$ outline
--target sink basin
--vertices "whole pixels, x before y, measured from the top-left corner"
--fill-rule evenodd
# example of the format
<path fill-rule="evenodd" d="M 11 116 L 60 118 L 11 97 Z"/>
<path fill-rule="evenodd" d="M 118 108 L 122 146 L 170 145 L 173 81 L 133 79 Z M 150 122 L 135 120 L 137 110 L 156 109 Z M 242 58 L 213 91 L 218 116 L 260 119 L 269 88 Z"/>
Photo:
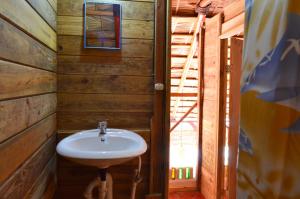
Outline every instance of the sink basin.
<path fill-rule="evenodd" d="M 57 152 L 66 158 L 83 165 L 94 166 L 100 168 L 107 168 L 110 166 L 120 164 L 141 155 L 147 151 L 147 145 L 143 138 L 137 134 L 131 131 L 120 129 L 109 129 L 108 127 L 105 137 L 105 141 L 103 142 L 98 135 L 99 133 L 99 129 L 88 130 L 79 132 L 72 135 L 66 138 L 59 142 L 57 146 Z"/>

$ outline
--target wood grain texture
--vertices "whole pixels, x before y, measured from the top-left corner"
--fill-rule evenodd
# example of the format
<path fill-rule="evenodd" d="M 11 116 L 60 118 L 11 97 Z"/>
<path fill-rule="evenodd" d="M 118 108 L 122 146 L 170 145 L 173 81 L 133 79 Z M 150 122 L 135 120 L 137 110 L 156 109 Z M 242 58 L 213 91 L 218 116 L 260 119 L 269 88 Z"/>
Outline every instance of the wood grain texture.
<path fill-rule="evenodd" d="M 13 136 L 25 129 L 49 115 L 56 111 L 56 94 L 52 93 L 53 94 L 48 94 L 22 98 L 12 100 L 4 101 L 0 101 L 0 143 Z"/>
<path fill-rule="evenodd" d="M 226 37 L 231 37 L 236 35 L 243 34 L 244 30 L 245 13 L 243 12 L 233 18 L 222 24 L 222 30 L 221 32 L 222 36 L 220 37 L 225 38 L 224 35 L 228 36 Z M 238 30 L 238 32 L 233 32 L 236 30 Z"/>
<path fill-rule="evenodd" d="M 56 71 L 56 53 L 51 50 L 29 36 L 4 20 L 0 18 L 0 58 L 36 67 L 52 71 Z"/>
<path fill-rule="evenodd" d="M 152 77 L 127 76 L 122 76 L 112 75 L 108 76 L 88 75 L 90 76 L 82 75 L 58 75 L 58 82 L 59 80 L 58 90 L 59 92 L 78 93 L 101 93 L 106 94 L 110 93 L 119 94 L 151 94 L 153 90 L 153 82 Z"/>
<path fill-rule="evenodd" d="M 27 33 L 31 35 L 55 51 L 56 51 L 56 34 L 54 30 L 40 17 L 38 13 L 34 11 L 32 7 L 25 1 L 13 0 L 3 0 L 5 1 L 1 1 L 0 14 L 2 16 L 9 19 L 11 21 Z"/>
<path fill-rule="evenodd" d="M 146 57 L 148 58 L 153 56 L 153 40 L 133 39 L 123 39 L 122 42 L 121 46 L 122 46 L 120 50 L 107 50 L 91 49 L 87 49 L 83 48 L 83 37 L 79 36 L 58 36 L 58 49 L 59 47 L 58 54 L 61 55 L 88 55 L 92 56 L 113 57 Z"/>
<path fill-rule="evenodd" d="M 245 11 L 245 1 L 243 0 L 236 0 L 232 2 L 225 7 L 224 8 L 224 22 L 226 22 L 240 14 Z"/>
<path fill-rule="evenodd" d="M 224 193 L 226 189 L 226 184 L 225 179 L 228 172 L 227 166 L 225 166 L 225 161 L 224 150 L 226 143 L 226 104 L 226 100 L 228 96 L 227 91 L 227 83 L 228 79 L 227 75 L 228 55 L 228 44 L 225 40 L 221 40 L 220 53 L 220 72 L 219 85 L 220 83 L 219 90 L 219 102 L 218 123 L 219 123 L 217 127 L 218 132 L 217 141 L 216 155 L 218 156 L 216 168 L 217 172 L 216 171 L 217 177 L 217 197 L 222 197 L 222 196 L 226 197 Z"/>
<path fill-rule="evenodd" d="M 167 95 L 170 93 L 170 78 L 168 78 L 168 71 L 170 71 L 170 48 L 169 50 L 170 42 L 170 34 L 169 29 L 170 15 L 167 14 L 170 1 L 158 0 L 155 5 L 155 16 L 156 20 L 155 25 L 155 39 L 154 62 L 154 67 L 155 83 L 161 83 L 165 84 L 165 89 L 162 91 L 155 90 L 153 96 L 154 100 L 153 107 L 153 116 L 151 119 L 151 144 L 150 151 L 151 149 L 150 171 L 149 194 L 158 193 L 164 197 L 167 198 L 168 187 L 169 155 L 169 144 L 170 134 L 168 130 L 170 127 L 169 115 L 170 111 L 170 96 Z M 167 16 L 169 17 L 166 21 Z"/>
<path fill-rule="evenodd" d="M 221 40 L 219 39 L 222 21 L 221 20 L 221 16 L 220 14 L 212 18 L 206 20 L 206 24 L 204 44 L 205 47 L 204 52 L 204 71 L 203 82 L 209 82 L 213 81 L 216 83 L 209 87 L 204 84 L 203 102 L 203 109 L 202 118 L 203 122 L 202 127 L 202 154 L 201 177 L 201 191 L 206 199 L 216 199 L 221 197 L 220 194 L 221 186 L 220 188 L 221 178 L 219 166 L 221 163 L 219 157 L 222 157 L 220 144 L 222 141 L 219 130 L 219 118 L 220 110 L 219 106 L 220 102 L 220 94 L 221 60 L 223 55 L 221 53 Z M 211 70 L 208 72 L 205 70 Z"/>
<path fill-rule="evenodd" d="M 54 184 L 55 184 L 56 172 L 56 155 L 55 153 L 43 170 L 40 174 L 35 181 L 35 182 L 29 191 L 28 191 L 24 197 L 24 199 L 39 199 L 47 197 L 46 195 L 48 195 L 47 191 L 49 191 L 47 189 Z M 53 196 L 53 192 L 52 191 L 52 196 Z M 49 193 L 50 194 L 51 196 L 51 193 Z"/>
<path fill-rule="evenodd" d="M 51 8 L 53 7 L 49 4 L 48 0 L 26 0 L 36 11 L 48 24 L 49 25 L 55 30 L 56 30 L 56 12 Z"/>
<path fill-rule="evenodd" d="M 0 60 L 0 74 L 1 72 L 0 81 L 0 99 L 4 99 L 18 97 L 43 93 L 56 92 L 56 74 L 52 72 L 44 71 L 46 70 L 37 69 L 17 64 Z"/>
<path fill-rule="evenodd" d="M 203 118 L 203 112 L 201 109 L 203 110 L 204 104 L 204 76 L 204 62 L 205 42 L 205 31 L 204 27 L 201 27 L 199 31 L 198 50 L 198 87 L 197 98 L 196 100 L 199 108 L 198 111 L 198 116 L 197 118 L 198 122 L 198 126 L 199 136 L 198 141 L 200 150 L 199 151 L 201 155 L 198 156 L 198 160 L 197 165 L 198 163 L 198 167 L 197 180 L 198 178 L 197 186 L 200 190 L 201 192 L 201 186 L 202 176 L 201 172 L 202 162 L 202 152 L 201 147 L 202 149 L 203 131 L 203 126 L 205 122 L 202 118 Z"/>
<path fill-rule="evenodd" d="M 48 140 L 55 132 L 56 128 L 56 114 L 50 116 L 33 126 L 25 130 L 21 133 L 9 140 L 5 142 L 0 144 L 0 153 L 1 161 L 6 163 L 4 164 L 0 164 L 0 184 L 2 184 L 18 167 L 22 165 L 24 161 L 32 155 L 38 148 L 42 146 L 44 142 Z"/>
<path fill-rule="evenodd" d="M 1 198 L 23 198 L 24 196 L 33 185 L 35 181 L 44 169 L 48 162 L 55 152 L 55 144 L 56 136 L 53 136 L 41 147 L 27 160 L 24 163 L 12 176 L 4 182 L 1 181 L 0 186 L 0 192 Z"/>
<path fill-rule="evenodd" d="M 241 75 L 243 48 L 243 41 L 232 37 L 231 41 L 230 60 L 231 60 L 230 79 L 230 103 L 229 105 L 230 109 L 229 114 L 230 122 L 228 142 L 229 148 L 229 152 L 230 154 L 228 162 L 229 163 L 228 180 L 229 184 L 228 195 L 229 198 L 236 198 L 237 182 L 237 173 L 236 168 L 238 156 L 238 148 L 240 125 L 240 99 L 241 95 L 240 90 L 240 83 Z"/>
<path fill-rule="evenodd" d="M 58 111 L 58 129 L 62 130 L 83 129 L 93 129 L 97 128 L 97 125 L 99 121 L 107 120 L 109 128 L 116 128 L 133 129 L 131 128 L 140 129 L 150 129 L 150 124 L 149 124 L 152 113 L 138 113 L 116 112 L 109 112 L 103 113 L 99 112 L 62 112 Z"/>
<path fill-rule="evenodd" d="M 128 19 L 133 20 L 135 19 L 140 20 L 154 20 L 154 3 L 152 2 L 130 1 L 132 0 L 122 1 L 114 0 L 113 2 L 115 3 L 121 4 L 122 8 L 122 19 L 124 20 Z M 58 3 L 58 15 L 61 16 L 83 16 L 83 0 L 69 1 L 71 0 L 59 0 Z M 111 2 L 113 1 L 101 1 L 101 3 L 113 3 Z"/>
<path fill-rule="evenodd" d="M 122 38 L 135 38 L 148 39 L 152 39 L 154 38 L 153 34 L 154 32 L 153 21 L 137 20 L 129 20 L 123 19 L 121 24 L 122 26 Z M 69 16 L 58 16 L 58 34 L 61 35 L 66 35 L 83 36 L 83 17 Z"/>
<path fill-rule="evenodd" d="M 58 73 L 63 74 L 78 74 L 87 75 L 91 74 L 98 75 L 122 75 L 143 76 L 153 76 L 153 60 L 150 58 L 134 58 L 112 57 L 108 57 L 86 56 L 69 56 L 59 55 L 58 58 L 59 64 Z"/>
<path fill-rule="evenodd" d="M 152 113 L 152 95 L 127 95 L 105 94 L 77 94 L 59 93 L 58 96 L 59 99 L 58 108 L 59 111 L 68 112 L 99 112 L 97 113 L 104 112 L 123 112 L 132 113 L 136 112 L 147 113 Z"/>
<path fill-rule="evenodd" d="M 0 198 L 52 198 L 55 190 L 56 184 L 55 178 L 49 176 L 54 176 L 56 166 L 54 161 L 49 161 L 55 154 L 56 109 L 57 100 L 56 97 L 56 87 L 57 82 L 56 75 L 56 33 L 54 30 L 56 22 L 56 14 L 50 5 L 47 0 L 21 0 L 5 0 L 1 1 L 0 12 L 0 126 Z"/>
<path fill-rule="evenodd" d="M 162 199 L 162 194 L 148 194 L 150 195 L 146 195 L 145 199 Z"/>
<path fill-rule="evenodd" d="M 57 175 L 55 179 L 56 180 L 51 180 L 46 189 L 44 193 L 43 194 L 42 198 L 45 199 L 52 199 L 56 198 L 55 193 L 56 195 L 57 185 Z M 55 166 L 57 167 L 57 163 Z"/>

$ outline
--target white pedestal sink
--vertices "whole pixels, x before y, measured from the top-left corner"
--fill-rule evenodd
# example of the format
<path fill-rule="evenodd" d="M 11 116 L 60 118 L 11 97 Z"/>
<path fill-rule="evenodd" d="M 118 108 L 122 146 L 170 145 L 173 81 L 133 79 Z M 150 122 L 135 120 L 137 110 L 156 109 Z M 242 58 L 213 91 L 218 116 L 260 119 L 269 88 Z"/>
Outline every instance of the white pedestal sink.
<path fill-rule="evenodd" d="M 66 138 L 59 142 L 57 146 L 57 152 L 66 158 L 83 165 L 92 166 L 99 168 L 99 175 L 90 185 L 87 190 L 87 192 L 91 191 L 95 186 L 100 186 L 99 192 L 100 198 L 111 198 L 113 193 L 109 193 L 106 197 L 106 189 L 112 189 L 112 187 L 107 187 L 106 185 L 106 169 L 111 166 L 123 163 L 136 157 L 140 157 L 147 149 L 147 145 L 143 138 L 137 134 L 131 131 L 120 129 L 110 129 L 108 128 L 105 135 L 105 141 L 101 141 L 99 134 L 99 129 L 89 130 L 79 132 L 72 135 Z M 86 199 L 92 196 L 86 193 Z M 140 165 L 137 173 L 136 171 L 136 175 L 139 175 Z M 139 176 L 134 176 L 137 180 Z M 112 176 L 108 175 L 109 179 Z M 133 190 L 135 193 L 135 186 Z M 133 198 L 134 192 L 131 198 Z M 107 184 L 111 184 L 109 182 Z"/>

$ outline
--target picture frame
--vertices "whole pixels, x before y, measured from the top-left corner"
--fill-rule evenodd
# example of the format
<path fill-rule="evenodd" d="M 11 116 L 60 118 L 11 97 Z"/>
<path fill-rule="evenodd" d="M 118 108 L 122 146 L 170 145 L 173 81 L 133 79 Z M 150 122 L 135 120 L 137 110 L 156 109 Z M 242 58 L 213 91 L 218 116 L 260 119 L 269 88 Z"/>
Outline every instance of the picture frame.
<path fill-rule="evenodd" d="M 120 4 L 112 3 L 103 3 L 96 1 L 89 1 L 85 0 L 84 5 L 84 48 L 92 48 L 105 49 L 116 50 L 121 49 L 121 36 L 122 30 L 121 32 L 122 10 Z"/>

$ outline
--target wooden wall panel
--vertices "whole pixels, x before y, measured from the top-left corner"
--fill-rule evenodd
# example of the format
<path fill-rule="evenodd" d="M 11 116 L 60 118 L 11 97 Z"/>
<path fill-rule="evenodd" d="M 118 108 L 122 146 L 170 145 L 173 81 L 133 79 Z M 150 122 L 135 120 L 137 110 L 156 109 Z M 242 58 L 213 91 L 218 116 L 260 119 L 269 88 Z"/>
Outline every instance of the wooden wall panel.
<path fill-rule="evenodd" d="M 152 88 L 153 82 L 151 77 L 127 76 L 120 76 L 116 75 L 106 76 L 100 75 L 102 76 L 94 75 L 90 76 L 82 75 L 59 75 L 58 78 L 59 83 L 58 90 L 59 92 L 76 93 L 103 93 L 108 94 L 106 93 L 125 94 L 151 94 L 153 89 Z"/>
<path fill-rule="evenodd" d="M 111 51 L 95 49 L 87 49 L 83 48 L 83 37 L 79 36 L 58 36 L 58 49 L 59 47 L 58 54 L 61 55 L 83 55 L 107 57 L 144 57 L 149 58 L 152 56 L 153 52 L 153 40 L 131 39 L 122 39 L 121 43 L 121 47 L 122 46 L 120 50 Z"/>
<path fill-rule="evenodd" d="M 56 13 L 53 9 L 48 0 L 26 0 L 43 18 L 55 31 L 56 29 Z"/>
<path fill-rule="evenodd" d="M 0 194 L 2 198 L 22 198 L 30 190 L 33 185 L 35 181 L 39 176 L 55 152 L 55 148 L 56 136 L 53 136 L 37 151 L 20 167 L 18 169 L 6 182 L 0 184 Z"/>
<path fill-rule="evenodd" d="M 34 124 L 48 116 L 56 111 L 56 94 L 52 93 L 53 94 L 48 94 L 29 97 L 22 98 L 11 100 L 4 101 L 0 101 L 0 121 L 6 121 L 1 123 L 0 128 L 0 143 L 11 137 Z"/>
<path fill-rule="evenodd" d="M 245 8 L 245 1 L 243 0 L 236 0 L 230 3 L 225 7 L 224 7 L 223 11 L 224 9 L 224 22 L 226 22 L 230 20 L 235 17 L 244 12 Z"/>
<path fill-rule="evenodd" d="M 139 132 L 143 131 L 142 136 L 150 143 L 150 122 L 153 112 L 153 76 L 154 20 L 154 0 L 117 0 L 113 1 L 122 5 L 122 46 L 120 50 L 83 49 L 83 0 L 59 0 L 58 5 L 58 102 L 58 121 L 59 137 L 67 132 L 72 133 L 85 129 L 93 129 L 97 127 L 97 123 L 102 120 L 108 120 L 108 127 L 130 129 Z M 83 166 L 58 158 L 58 183 L 57 198 L 83 198 L 82 194 L 86 187 L 96 174 L 96 169 Z M 133 171 L 137 164 L 136 160 L 116 167 L 110 169 L 114 179 L 114 198 L 129 198 Z M 143 182 L 137 187 L 137 199 L 143 198 L 149 192 L 149 152 L 143 156 L 143 166 L 142 170 Z"/>
<path fill-rule="evenodd" d="M 57 178 L 53 179 L 55 180 L 51 180 L 48 184 L 46 189 L 41 198 L 46 199 L 53 199 L 57 197 L 55 197 L 57 185 Z M 57 162 L 55 162 L 55 174 L 56 176 L 54 177 L 57 177 L 57 169 L 56 171 L 57 166 Z M 56 154 L 55 155 L 56 157 Z"/>
<path fill-rule="evenodd" d="M 123 20 L 121 26 L 122 24 L 121 30 L 122 28 L 122 38 L 135 38 L 148 39 L 152 39 L 153 37 L 153 21 L 129 20 Z M 59 16 L 58 19 L 58 34 L 63 35 L 71 35 L 82 36 L 83 34 L 83 17 L 71 16 Z"/>
<path fill-rule="evenodd" d="M 0 148 L 0 154 L 1 160 L 6 163 L 0 165 L 0 184 L 9 176 L 29 157 L 50 137 L 55 133 L 56 125 L 56 115 L 51 115 L 46 119 L 27 129 L 16 136 L 5 142 L 1 143 Z"/>
<path fill-rule="evenodd" d="M 55 154 L 47 164 L 43 170 L 40 174 L 31 188 L 26 194 L 24 197 L 24 199 L 35 199 L 44 198 L 49 194 L 48 198 L 53 198 L 55 192 L 47 189 L 54 184 L 55 184 L 56 178 L 55 180 L 56 174 L 56 156 Z M 52 193 L 47 193 L 49 191 Z"/>
<path fill-rule="evenodd" d="M 229 154 L 230 154 L 228 162 L 229 167 L 228 176 L 228 180 L 229 184 L 228 185 L 229 188 L 228 193 L 229 198 L 236 198 L 237 188 L 237 171 L 236 167 L 238 159 L 238 145 L 240 126 L 240 84 L 242 64 L 243 50 L 243 40 L 233 38 L 231 39 L 230 56 L 230 60 L 231 64 L 230 69 L 230 103 L 229 105 L 230 109 L 229 114 L 230 122 L 228 142 L 229 148 Z"/>
<path fill-rule="evenodd" d="M 8 19 L 19 27 L 27 33 L 31 35 L 42 42 L 49 47 L 55 51 L 56 51 L 56 32 L 40 17 L 38 13 L 34 11 L 32 7 L 25 1 L 13 0 L 3 0 L 5 1 L 1 1 L 0 14 L 2 16 Z"/>
<path fill-rule="evenodd" d="M 52 198 L 56 188 L 56 183 L 55 179 L 56 171 L 55 155 L 56 125 L 56 86 L 57 79 L 56 70 L 56 33 L 54 28 L 56 21 L 56 14 L 52 7 L 55 6 L 55 0 L 52 1 L 52 6 L 45 0 L 40 1 L 30 0 L 26 1 L 12 0 L 1 1 L 0 12 L 0 127 L 0 198 Z"/>
<path fill-rule="evenodd" d="M 80 109 L 84 110 L 84 112 L 128 112 L 139 113 L 137 112 L 146 113 L 152 113 L 151 107 L 152 101 L 152 95 L 133 95 L 111 94 L 78 94 L 70 93 L 72 94 L 64 93 L 57 94 L 59 98 L 64 100 L 59 103 L 58 109 L 63 112 L 69 112 L 76 111 L 80 112 Z M 78 107 L 80 108 L 78 111 Z"/>
<path fill-rule="evenodd" d="M 114 0 L 113 3 L 117 3 L 121 4 L 122 8 L 122 20 L 130 19 L 133 20 L 133 19 L 140 20 L 154 20 L 154 0 L 148 0 L 151 2 L 145 2 L 129 0 L 122 1 Z M 58 16 L 83 16 L 83 4 L 84 0 L 78 0 L 74 1 L 66 0 L 59 0 L 58 3 Z M 106 2 L 111 3 L 113 1 L 101 1 L 102 3 Z"/>
<path fill-rule="evenodd" d="M 56 53 L 35 40 L 31 37 L 15 27 L 11 24 L 4 20 L 5 19 L 0 18 L 0 58 L 15 62 L 21 63 L 27 65 L 52 71 L 56 71 Z"/>
<path fill-rule="evenodd" d="M 59 66 L 58 71 L 61 74 L 72 75 L 76 74 L 87 75 L 92 73 L 96 75 L 114 75 L 116 74 L 121 75 L 144 76 L 153 76 L 153 61 L 151 57 L 147 58 L 132 58 L 116 57 L 112 57 L 106 58 L 108 57 L 90 56 L 70 56 L 58 55 Z"/>
<path fill-rule="evenodd" d="M 0 74 L 1 72 L 0 81 L 0 100 L 3 99 L 19 97 L 38 94 L 43 93 L 56 92 L 56 73 L 50 72 L 43 70 L 33 68 L 22 65 L 17 64 L 0 60 Z"/>
<path fill-rule="evenodd" d="M 149 122 L 151 117 L 151 113 L 140 113 L 118 112 L 108 112 L 104 113 L 98 112 L 86 112 L 78 111 L 68 112 L 64 112 L 58 111 L 59 115 L 58 128 L 63 130 L 68 129 L 93 129 L 97 128 L 98 121 L 108 120 L 109 127 L 116 128 L 126 128 L 124 129 L 130 128 L 145 129 L 149 128 Z"/>
<path fill-rule="evenodd" d="M 220 145 L 222 142 L 222 138 L 219 129 L 219 115 L 220 107 L 219 109 L 221 66 L 221 41 L 219 38 L 222 23 L 221 19 L 221 15 L 217 15 L 214 17 L 206 20 L 206 27 L 204 43 L 204 83 L 203 108 L 202 121 L 203 119 L 202 128 L 202 154 L 201 177 L 201 192 L 206 199 L 216 199 L 221 197 L 218 188 L 222 179 L 219 173 L 219 167 L 220 161 L 219 157 L 222 157 L 222 150 Z M 207 84 L 207 82 L 216 82 L 213 85 Z"/>

